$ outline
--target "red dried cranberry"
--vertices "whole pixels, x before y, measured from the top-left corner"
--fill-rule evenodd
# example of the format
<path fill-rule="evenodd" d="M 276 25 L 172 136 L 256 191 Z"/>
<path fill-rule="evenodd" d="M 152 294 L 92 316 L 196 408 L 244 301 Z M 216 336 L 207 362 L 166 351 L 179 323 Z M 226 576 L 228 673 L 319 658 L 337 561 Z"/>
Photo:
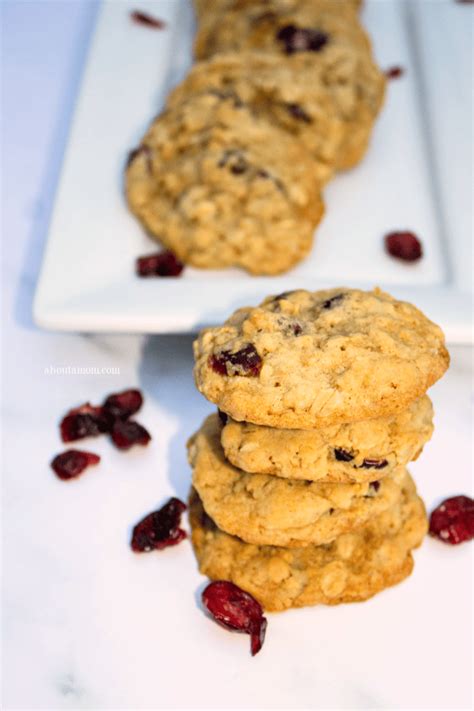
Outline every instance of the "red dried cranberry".
<path fill-rule="evenodd" d="M 385 235 L 385 247 L 387 252 L 394 257 L 406 261 L 416 261 L 421 258 L 423 253 L 422 249 L 422 245 L 420 241 L 412 232 L 406 231 L 396 231 Z"/>
<path fill-rule="evenodd" d="M 312 119 L 304 110 L 299 104 L 293 103 L 287 103 L 286 107 L 291 116 L 296 119 L 304 122 L 309 124 L 312 123 Z"/>
<path fill-rule="evenodd" d="M 79 476 L 88 466 L 100 463 L 100 456 L 89 452 L 71 449 L 64 452 L 56 456 L 51 463 L 51 467 L 59 478 L 63 480 L 68 480 Z"/>
<path fill-rule="evenodd" d="M 328 299 L 323 302 L 322 307 L 325 309 L 331 309 L 336 306 L 343 300 L 344 296 L 344 294 L 338 294 Z"/>
<path fill-rule="evenodd" d="M 375 492 L 379 492 L 378 491 L 380 487 L 380 483 L 378 480 L 374 480 L 376 481 L 370 482 L 370 487 L 374 489 Z"/>
<path fill-rule="evenodd" d="M 446 499 L 431 513 L 430 520 L 429 531 L 431 535 L 447 543 L 454 545 L 470 540 L 474 537 L 474 500 L 467 496 L 461 495 Z"/>
<path fill-rule="evenodd" d="M 393 66 L 385 70 L 385 76 L 389 79 L 395 79 L 399 78 L 404 75 L 405 71 L 404 67 L 398 66 Z"/>
<path fill-rule="evenodd" d="M 319 51 L 328 43 L 329 37 L 327 34 L 316 29 L 308 28 L 299 28 L 292 24 L 282 27 L 277 33 L 276 38 L 284 44 L 284 49 L 287 54 L 291 54 L 302 51 L 311 51 L 315 52 Z"/>
<path fill-rule="evenodd" d="M 101 407 L 95 407 L 86 402 L 85 404 L 68 412 L 61 422 L 60 427 L 61 437 L 63 442 L 68 442 L 75 441 L 90 436 L 97 436 L 110 430 L 111 424 L 109 416 L 105 413 Z"/>
<path fill-rule="evenodd" d="M 344 449 L 340 448 L 335 448 L 334 451 L 335 459 L 339 461 L 342 461 L 347 462 L 351 461 L 355 458 L 354 457 L 351 453 Z"/>
<path fill-rule="evenodd" d="M 136 272 L 139 277 L 175 277 L 180 275 L 184 268 L 184 264 L 178 260 L 176 256 L 170 251 L 164 251 L 140 257 L 136 261 Z"/>
<path fill-rule="evenodd" d="M 303 329 L 301 325 L 297 323 L 296 323 L 292 325 L 292 330 L 294 335 L 297 336 L 301 335 L 301 334 L 303 331 Z"/>
<path fill-rule="evenodd" d="M 179 527 L 182 513 L 186 510 L 186 505 L 178 499 L 173 497 L 159 510 L 151 513 L 146 516 L 134 527 L 131 542 L 131 547 L 134 552 L 148 552 L 152 550 L 160 550 L 170 546 L 174 546 L 187 537 L 186 532 Z"/>
<path fill-rule="evenodd" d="M 113 393 L 107 397 L 102 407 L 113 419 L 126 419 L 137 412 L 141 407 L 143 403 L 143 398 L 141 392 L 136 389 L 130 389 L 117 393 Z"/>
<path fill-rule="evenodd" d="M 129 13 L 132 20 L 138 24 L 154 29 L 162 29 L 166 27 L 166 23 L 162 20 L 142 11 L 136 10 Z"/>
<path fill-rule="evenodd" d="M 368 468 L 381 469 L 387 466 L 388 465 L 388 461 L 384 459 L 383 460 L 369 459 L 364 459 L 361 468 Z"/>
<path fill-rule="evenodd" d="M 238 375 L 255 377 L 259 375 L 263 362 L 255 348 L 251 343 L 233 353 L 226 350 L 217 355 L 214 354 L 209 357 L 209 365 L 214 371 L 222 375 Z"/>
<path fill-rule="evenodd" d="M 118 419 L 114 421 L 111 433 L 112 440 L 116 447 L 123 450 L 127 450 L 136 444 L 144 446 L 151 440 L 151 436 L 145 428 L 138 423 L 132 420 L 122 420 Z"/>
<path fill-rule="evenodd" d="M 202 600 L 205 607 L 217 622 L 226 628 L 246 633 L 251 636 L 251 651 L 252 657 L 259 652 L 263 644 L 267 625 L 267 621 L 263 614 L 263 609 L 255 598 L 234 584 L 228 581 L 216 581 L 209 584 L 202 593 Z"/>

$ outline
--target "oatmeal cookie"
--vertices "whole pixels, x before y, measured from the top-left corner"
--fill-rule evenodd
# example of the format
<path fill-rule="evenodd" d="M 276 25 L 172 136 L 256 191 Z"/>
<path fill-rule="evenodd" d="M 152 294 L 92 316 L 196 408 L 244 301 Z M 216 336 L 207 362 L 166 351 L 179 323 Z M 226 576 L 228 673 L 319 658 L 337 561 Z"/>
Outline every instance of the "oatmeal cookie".
<path fill-rule="evenodd" d="M 397 415 L 310 430 L 276 429 L 244 422 L 238 422 L 224 415 L 226 422 L 221 433 L 221 442 L 226 458 L 235 466 L 249 473 L 271 474 L 280 477 L 313 481 L 327 481 L 348 483 L 369 481 L 392 473 L 396 467 L 404 466 L 410 461 L 417 459 L 425 444 L 431 437 L 433 430 L 433 408 L 429 397 L 425 395 L 411 403 L 408 408 Z"/>
<path fill-rule="evenodd" d="M 366 600 L 386 588 L 400 582 L 411 573 L 413 566 L 412 550 L 420 545 L 427 530 L 427 518 L 422 500 L 417 496 L 414 483 L 407 472 L 400 498 L 393 507 L 374 518 L 356 531 L 343 534 L 328 545 L 289 549 L 273 546 L 257 546 L 249 544 L 218 529 L 212 520 L 205 512 L 197 493 L 192 491 L 190 499 L 190 516 L 193 545 L 201 573 L 213 579 L 229 580 L 250 593 L 269 611 L 280 611 L 288 608 L 319 604 L 335 605 L 340 603 Z"/>
<path fill-rule="evenodd" d="M 138 148 L 131 153 L 126 173 L 126 191 L 130 208 L 151 235 L 173 251 L 180 260 L 201 268 L 241 267 L 254 274 L 275 274 L 285 271 L 302 259 L 311 247 L 314 228 L 324 213 L 319 188 L 314 178 L 314 163 L 296 139 L 258 119 L 244 103 L 232 96 L 208 93 L 194 96 L 165 112 L 154 121 Z"/>
<path fill-rule="evenodd" d="M 194 52 L 197 59 L 204 59 L 218 53 L 240 51 L 249 49 L 282 54 L 288 56 L 304 52 L 316 55 L 335 45 L 349 45 L 355 50 L 370 50 L 370 41 L 359 21 L 357 11 L 352 2 L 328 0 L 279 0 L 269 3 L 265 0 L 232 0 L 228 3 L 218 3 L 214 12 L 200 12 L 198 29 L 195 41 Z"/>
<path fill-rule="evenodd" d="M 312 292 L 300 290 L 267 298 L 259 306 L 239 309 L 221 326 L 204 329 L 194 344 L 196 385 L 205 397 L 234 419 L 277 428 L 311 429 L 393 415 L 402 411 L 423 394 L 447 370 L 449 359 L 442 330 L 413 305 L 397 300 L 380 290 L 366 291 L 344 288 Z"/>
<path fill-rule="evenodd" d="M 221 425 L 217 414 L 210 416 L 189 443 L 189 457 L 193 472 L 193 485 L 199 494 L 206 511 L 221 529 L 249 543 L 293 547 L 326 544 L 344 532 L 360 527 L 370 518 L 392 506 L 400 495 L 400 481 L 405 475 L 405 469 L 401 468 L 379 480 L 375 471 L 372 482 L 352 483 L 325 483 L 285 479 L 263 474 L 250 474 L 236 468 L 226 460 L 220 442 Z"/>
<path fill-rule="evenodd" d="M 219 55 L 206 62 L 197 63 L 185 79 L 171 94 L 167 106 L 175 106 L 191 95 L 212 93 L 231 96 L 249 106 L 254 114 L 298 139 L 315 160 L 314 175 L 321 184 L 327 182 L 336 170 L 347 168 L 362 157 L 369 140 L 373 124 L 383 101 L 385 78 L 368 53 L 354 52 L 343 46 L 335 46 L 324 53 L 317 62 L 305 53 L 296 55 L 290 61 L 281 55 L 252 52 L 243 52 Z"/>

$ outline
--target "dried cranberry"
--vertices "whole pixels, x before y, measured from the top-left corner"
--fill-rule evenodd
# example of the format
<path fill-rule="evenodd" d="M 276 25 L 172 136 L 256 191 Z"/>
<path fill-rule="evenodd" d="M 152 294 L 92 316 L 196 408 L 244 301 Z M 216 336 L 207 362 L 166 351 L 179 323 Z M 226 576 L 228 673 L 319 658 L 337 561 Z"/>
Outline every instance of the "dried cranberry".
<path fill-rule="evenodd" d="M 182 513 L 186 510 L 186 505 L 178 499 L 173 497 L 159 510 L 151 513 L 146 516 L 134 527 L 131 542 L 131 547 L 134 552 L 148 552 L 152 550 L 160 550 L 177 544 L 186 538 L 186 532 L 179 527 Z"/>
<path fill-rule="evenodd" d="M 354 457 L 351 453 L 344 449 L 340 448 L 335 448 L 334 451 L 335 459 L 339 461 L 342 461 L 347 462 L 351 461 L 355 458 Z"/>
<path fill-rule="evenodd" d="M 141 392 L 136 389 L 131 389 L 112 394 L 107 397 L 102 407 L 113 419 L 127 419 L 138 411 L 141 407 L 143 403 L 143 398 Z"/>
<path fill-rule="evenodd" d="M 90 436 L 97 436 L 110 430 L 111 424 L 110 417 L 106 414 L 101 407 L 95 407 L 86 402 L 85 404 L 68 412 L 66 416 L 61 420 L 60 427 L 61 437 L 63 442 L 68 442 L 75 441 Z"/>
<path fill-rule="evenodd" d="M 150 435 L 146 429 L 138 423 L 132 420 L 122 420 L 118 419 L 114 421 L 112 428 L 111 435 L 112 440 L 116 447 L 123 450 L 127 450 L 136 444 L 144 446 L 148 444 L 151 439 Z"/>
<path fill-rule="evenodd" d="M 180 275 L 184 268 L 184 264 L 178 260 L 173 252 L 168 250 L 141 257 L 136 260 L 136 272 L 139 277 L 175 277 Z"/>
<path fill-rule="evenodd" d="M 393 66 L 385 70 L 385 76 L 389 79 L 394 79 L 399 78 L 404 75 L 405 71 L 404 67 L 398 66 Z"/>
<path fill-rule="evenodd" d="M 56 456 L 51 463 L 51 467 L 59 478 L 63 480 L 68 480 L 79 476 L 88 466 L 100 463 L 100 456 L 93 453 L 78 450 L 70 449 Z"/>
<path fill-rule="evenodd" d="M 216 581 L 209 584 L 202 593 L 202 600 L 205 607 L 216 621 L 226 628 L 246 633 L 251 636 L 251 652 L 252 656 L 258 653 L 263 645 L 267 625 L 267 621 L 263 614 L 263 609 L 255 598 L 234 584 L 228 581 Z"/>
<path fill-rule="evenodd" d="M 362 463 L 361 468 L 368 468 L 381 469 L 387 466 L 388 465 L 388 461 L 384 459 L 383 460 L 369 459 L 364 459 Z"/>
<path fill-rule="evenodd" d="M 316 29 L 308 28 L 299 28 L 292 24 L 282 27 L 277 33 L 276 38 L 284 44 L 284 49 L 287 54 L 291 54 L 302 51 L 319 51 L 328 43 L 329 37 L 327 34 Z"/>
<path fill-rule="evenodd" d="M 226 350 L 217 355 L 214 354 L 209 357 L 209 365 L 214 371 L 222 375 L 238 375 L 255 377 L 259 375 L 262 365 L 262 360 L 255 348 L 251 343 L 233 353 Z"/>
<path fill-rule="evenodd" d="M 467 496 L 460 495 L 446 499 L 431 513 L 430 520 L 429 531 L 431 535 L 447 543 L 454 545 L 470 540 L 474 537 L 474 500 Z"/>
<path fill-rule="evenodd" d="M 378 491 L 380 487 L 380 483 L 378 480 L 374 480 L 376 481 L 370 482 L 370 487 L 374 489 L 375 492 L 379 492 Z"/>
<path fill-rule="evenodd" d="M 336 306 L 343 300 L 344 296 L 344 294 L 338 294 L 328 299 L 323 302 L 322 307 L 325 309 L 331 309 L 335 306 Z"/>
<path fill-rule="evenodd" d="M 394 257 L 406 261 L 416 261 L 421 258 L 423 253 L 422 249 L 422 245 L 420 241 L 412 232 L 406 231 L 396 231 L 385 235 L 385 247 L 387 252 Z"/>
<path fill-rule="evenodd" d="M 130 18 L 135 22 L 144 26 L 154 29 L 162 29 L 166 27 L 166 23 L 162 20 L 142 11 L 136 10 L 131 12 L 130 13 Z"/>
<path fill-rule="evenodd" d="M 312 123 L 312 119 L 304 110 L 299 104 L 293 103 L 287 103 L 286 107 L 291 116 L 296 119 L 304 122 L 309 124 Z"/>
<path fill-rule="evenodd" d="M 220 420 L 223 425 L 226 425 L 228 420 L 228 417 L 226 413 L 219 409 L 218 410 L 218 415 Z"/>
<path fill-rule="evenodd" d="M 292 331 L 295 336 L 300 336 L 303 331 L 303 329 L 301 325 L 297 323 L 296 323 L 292 325 Z"/>

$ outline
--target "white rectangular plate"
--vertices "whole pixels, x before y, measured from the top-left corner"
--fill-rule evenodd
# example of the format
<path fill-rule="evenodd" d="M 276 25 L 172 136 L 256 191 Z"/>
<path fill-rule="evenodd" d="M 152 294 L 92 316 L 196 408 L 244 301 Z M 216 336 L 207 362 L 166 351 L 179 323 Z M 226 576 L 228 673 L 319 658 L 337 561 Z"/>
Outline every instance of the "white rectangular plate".
<path fill-rule="evenodd" d="M 199 271 L 188 267 L 179 279 L 141 280 L 134 275 L 135 258 L 156 248 L 127 210 L 122 191 L 122 172 L 128 151 L 136 145 L 151 118 L 159 112 L 170 86 L 180 80 L 190 64 L 193 23 L 191 4 L 177 0 L 148 0 L 139 7 L 167 21 L 167 30 L 155 31 L 130 22 L 129 15 L 136 2 L 107 0 L 102 6 L 92 44 L 65 158 L 34 308 L 35 321 L 42 327 L 60 330 L 142 332 L 183 332 L 221 321 L 237 306 L 255 303 L 268 294 L 295 288 L 319 288 L 342 285 L 385 288 L 398 297 L 413 301 L 444 328 L 452 343 L 471 340 L 472 264 L 471 241 L 472 219 L 469 183 L 470 163 L 469 138 L 471 89 L 469 85 L 470 27 L 471 9 L 448 0 L 417 0 L 412 4 L 367 0 L 362 17 L 372 36 L 380 66 L 401 65 L 407 70 L 401 79 L 389 82 L 386 104 L 376 126 L 368 155 L 356 169 L 335 178 L 325 191 L 327 213 L 317 232 L 314 248 L 306 261 L 281 278 L 255 278 L 237 270 Z M 423 240 L 424 258 L 417 264 L 400 263 L 383 252 L 383 234 L 396 229 L 412 229 Z M 452 45 L 457 51 L 438 53 L 440 26 L 445 47 Z"/>

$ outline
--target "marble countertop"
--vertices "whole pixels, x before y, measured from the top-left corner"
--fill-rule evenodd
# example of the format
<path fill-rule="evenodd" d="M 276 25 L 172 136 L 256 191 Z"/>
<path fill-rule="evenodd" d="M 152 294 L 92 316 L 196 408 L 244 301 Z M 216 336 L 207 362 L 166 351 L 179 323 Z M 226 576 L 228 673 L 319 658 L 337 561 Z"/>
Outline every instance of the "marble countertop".
<path fill-rule="evenodd" d="M 190 475 L 183 445 L 211 407 L 193 388 L 190 336 L 116 336 L 62 335 L 38 331 L 31 322 L 31 306 L 58 168 L 87 36 L 96 9 L 93 2 L 4 2 L 4 104 L 7 108 L 3 129 L 4 230 L 3 277 L 3 574 L 3 709 L 188 709 L 223 708 L 466 709 L 471 707 L 472 631 L 472 545 L 450 548 L 428 539 L 416 556 L 416 571 L 409 581 L 363 605 L 295 611 L 270 616 L 268 640 L 262 654 L 251 660 L 247 640 L 230 635 L 207 620 L 197 607 L 196 595 L 204 584 L 187 543 L 158 555 L 133 556 L 127 548 L 131 525 L 170 495 L 186 496 Z M 140 418 L 154 436 L 148 449 L 122 454 L 100 439 L 89 446 L 103 457 L 100 468 L 67 485 L 54 478 L 47 464 L 61 448 L 56 421 L 70 407 L 85 400 L 100 401 L 106 393 L 134 385 L 143 389 L 147 400 Z M 446 377 L 431 390 L 436 412 L 436 433 L 421 458 L 411 467 L 429 509 L 447 495 L 472 492 L 471 410 L 472 348 L 451 347 L 452 365 Z M 89 369 L 89 374 L 73 374 L 75 369 Z"/>

